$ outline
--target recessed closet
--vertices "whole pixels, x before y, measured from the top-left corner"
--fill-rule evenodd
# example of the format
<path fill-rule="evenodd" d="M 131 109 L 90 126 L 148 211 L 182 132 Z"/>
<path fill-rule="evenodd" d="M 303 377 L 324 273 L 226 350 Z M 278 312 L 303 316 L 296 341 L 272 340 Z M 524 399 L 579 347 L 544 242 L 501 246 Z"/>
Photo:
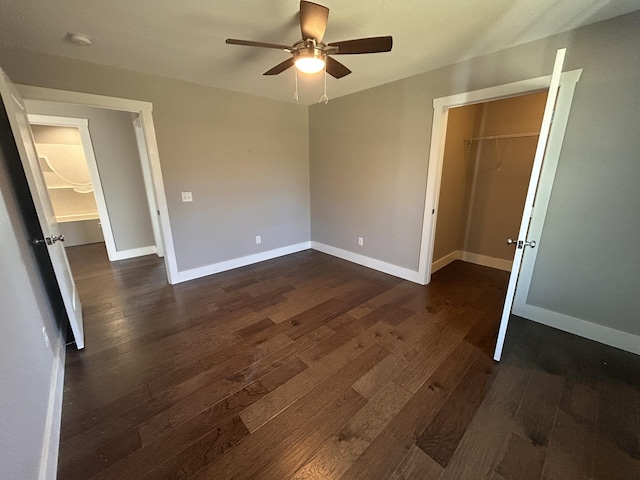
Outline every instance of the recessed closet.
<path fill-rule="evenodd" d="M 433 258 L 433 273 L 457 259 L 504 270 L 510 270 L 515 247 L 506 243 L 508 238 L 517 238 L 547 95 L 547 91 L 449 109 Z"/>

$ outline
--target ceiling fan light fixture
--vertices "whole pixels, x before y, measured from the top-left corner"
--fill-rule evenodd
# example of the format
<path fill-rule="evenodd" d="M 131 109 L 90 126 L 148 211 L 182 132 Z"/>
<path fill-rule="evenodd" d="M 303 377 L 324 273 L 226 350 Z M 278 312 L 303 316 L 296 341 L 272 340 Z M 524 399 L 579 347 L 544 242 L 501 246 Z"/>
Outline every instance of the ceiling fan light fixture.
<path fill-rule="evenodd" d="M 313 74 L 318 72 L 324 69 L 325 63 L 322 59 L 315 57 L 300 57 L 295 61 L 295 65 L 298 70 L 304 73 Z"/>
<path fill-rule="evenodd" d="M 306 48 L 301 48 L 294 52 L 294 63 L 297 69 L 303 73 L 312 74 L 319 72 L 325 68 L 326 54 L 323 50 L 315 47 L 310 47 Z"/>

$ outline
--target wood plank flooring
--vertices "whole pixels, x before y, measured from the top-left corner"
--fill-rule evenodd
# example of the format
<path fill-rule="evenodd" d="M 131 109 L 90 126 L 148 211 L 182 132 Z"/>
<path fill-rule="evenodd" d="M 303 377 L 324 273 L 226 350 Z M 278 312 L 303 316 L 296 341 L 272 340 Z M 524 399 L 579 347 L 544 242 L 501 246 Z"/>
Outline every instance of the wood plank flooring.
<path fill-rule="evenodd" d="M 514 317 L 507 338 L 504 361 L 498 367 L 491 359 L 507 278 L 507 273 L 457 261 L 434 275 L 430 286 L 420 286 L 319 253 L 307 251 L 178 285 L 167 285 L 162 261 L 154 256 L 109 263 L 102 243 L 67 249 L 84 308 L 86 339 L 85 351 L 67 350 L 62 427 L 58 474 L 59 479 L 424 479 L 546 479 L 640 479 L 640 362 L 638 357 Z"/>

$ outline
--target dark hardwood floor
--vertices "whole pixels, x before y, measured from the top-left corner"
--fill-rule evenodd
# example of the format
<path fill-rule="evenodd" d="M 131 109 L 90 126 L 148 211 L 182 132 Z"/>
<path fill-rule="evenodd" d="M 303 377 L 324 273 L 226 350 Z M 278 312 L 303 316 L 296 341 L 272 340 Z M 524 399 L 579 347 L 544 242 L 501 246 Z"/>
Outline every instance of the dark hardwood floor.
<path fill-rule="evenodd" d="M 84 308 L 87 347 L 82 352 L 68 347 L 58 475 L 60 479 L 385 479 L 478 479 L 501 480 L 556 479 L 640 479 L 640 362 L 638 357 L 514 317 L 508 334 L 503 363 L 497 366 L 491 359 L 507 277 L 507 273 L 457 261 L 434 275 L 430 286 L 418 286 L 311 250 L 174 286 L 166 284 L 163 262 L 155 256 L 109 263 L 102 243 L 67 249 Z"/>

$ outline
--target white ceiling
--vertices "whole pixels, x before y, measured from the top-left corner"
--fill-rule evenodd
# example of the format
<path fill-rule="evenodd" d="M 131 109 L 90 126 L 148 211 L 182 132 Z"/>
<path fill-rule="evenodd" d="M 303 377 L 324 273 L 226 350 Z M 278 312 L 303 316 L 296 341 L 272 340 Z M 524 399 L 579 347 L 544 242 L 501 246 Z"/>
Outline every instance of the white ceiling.
<path fill-rule="evenodd" d="M 0 0 L 0 44 L 27 48 L 52 54 L 164 76 L 285 101 L 293 101 L 294 78 L 292 69 L 272 78 L 261 74 L 288 57 L 282 51 L 229 45 L 223 43 L 228 37 L 276 43 L 292 44 L 300 39 L 297 0 L 136 0 Z M 336 57 L 354 72 L 339 80 L 328 77 L 328 97 L 335 98 L 457 62 L 572 29 L 640 9 L 639 0 L 347 0 L 315 0 L 331 9 L 325 42 L 391 34 L 394 38 L 393 51 L 388 53 Z M 311 77 L 300 75 L 300 103 L 315 103 L 322 94 L 322 72 Z M 73 46 L 63 38 L 68 31 L 87 33 L 94 40 L 91 48 Z"/>

